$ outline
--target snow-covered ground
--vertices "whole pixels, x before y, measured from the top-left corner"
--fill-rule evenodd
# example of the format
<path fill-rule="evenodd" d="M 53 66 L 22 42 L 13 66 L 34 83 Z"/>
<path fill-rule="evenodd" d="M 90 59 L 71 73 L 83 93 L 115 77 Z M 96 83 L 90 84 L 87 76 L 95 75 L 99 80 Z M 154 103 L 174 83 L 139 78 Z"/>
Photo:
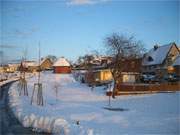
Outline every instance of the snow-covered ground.
<path fill-rule="evenodd" d="M 38 82 L 37 81 L 37 77 L 29 78 L 28 81 L 28 89 L 29 95 L 28 97 L 24 96 L 19 97 L 18 92 L 17 86 L 18 82 L 13 84 L 9 91 L 10 99 L 10 104 L 16 116 L 23 124 L 25 126 L 40 128 L 44 131 L 52 131 L 58 133 L 70 134 L 77 135 L 83 134 L 96 135 L 109 135 L 130 134 L 180 134 L 180 121 L 179 98 L 180 94 L 179 92 L 173 93 L 166 93 L 147 95 L 125 96 L 116 97 L 116 99 L 113 99 L 111 103 L 111 108 L 119 111 L 115 111 L 109 110 L 104 108 L 108 107 L 108 97 L 104 95 L 105 90 L 101 87 L 97 87 L 92 90 L 92 89 L 84 84 L 81 84 L 74 79 L 72 75 L 64 74 L 64 75 L 49 73 L 43 73 L 41 76 L 41 81 L 43 85 L 43 94 L 45 105 L 42 107 L 35 104 L 31 105 L 30 102 L 34 83 Z M 58 90 L 58 96 L 56 96 L 56 87 Z M 77 125 L 77 121 L 79 121 L 79 125 Z"/>
<path fill-rule="evenodd" d="M 2 86 L 11 82 L 13 82 L 19 80 L 20 76 L 20 73 L 18 72 L 14 73 L 8 73 L 0 74 L 0 78 L 2 79 L 6 79 L 4 81 L 0 81 L 0 86 Z M 30 73 L 26 73 L 26 78 L 28 78 L 32 77 L 32 74 Z"/>

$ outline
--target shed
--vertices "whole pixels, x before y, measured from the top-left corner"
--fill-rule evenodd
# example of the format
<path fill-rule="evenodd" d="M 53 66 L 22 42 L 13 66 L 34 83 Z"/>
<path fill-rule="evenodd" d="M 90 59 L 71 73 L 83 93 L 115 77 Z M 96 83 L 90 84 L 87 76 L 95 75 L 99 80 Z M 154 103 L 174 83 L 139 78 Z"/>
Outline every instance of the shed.
<path fill-rule="evenodd" d="M 67 73 L 71 73 L 71 66 L 67 59 L 66 59 L 63 57 L 59 58 L 53 65 L 54 74 L 55 73 L 65 73 L 63 74 Z"/>
<path fill-rule="evenodd" d="M 103 68 L 96 68 L 86 72 L 85 77 L 85 82 L 89 84 L 90 85 L 97 85 L 106 84 L 112 81 L 113 79 L 112 73 L 111 73 L 110 69 L 105 68 L 101 67 Z"/>

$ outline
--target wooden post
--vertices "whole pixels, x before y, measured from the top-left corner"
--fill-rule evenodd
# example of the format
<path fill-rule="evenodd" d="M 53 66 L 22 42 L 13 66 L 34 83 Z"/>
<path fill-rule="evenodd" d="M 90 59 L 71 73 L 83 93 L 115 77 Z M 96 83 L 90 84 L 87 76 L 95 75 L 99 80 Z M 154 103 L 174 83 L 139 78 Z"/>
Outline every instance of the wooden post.
<path fill-rule="evenodd" d="M 111 106 L 111 101 L 110 103 L 111 97 L 110 95 L 109 98 L 109 106 Z"/>
<path fill-rule="evenodd" d="M 25 62 L 27 53 L 27 50 L 25 50 L 24 55 L 24 59 L 22 56 L 21 66 L 20 73 L 20 77 L 18 86 L 19 90 L 19 94 L 21 97 L 22 93 L 22 91 L 24 96 L 28 96 L 27 82 L 26 79 L 26 68 L 24 64 L 23 66 L 23 62 Z"/>
<path fill-rule="evenodd" d="M 59 87 L 58 82 L 55 82 L 54 87 L 55 92 L 56 96 L 56 103 L 58 99 L 58 91 Z"/>
<path fill-rule="evenodd" d="M 31 100 L 31 105 L 32 105 L 34 101 L 35 103 L 35 94 L 36 96 L 36 104 L 42 106 L 44 105 L 43 98 L 42 88 L 42 84 L 40 83 L 35 83 L 34 86 L 32 95 Z"/>
<path fill-rule="evenodd" d="M 37 97 L 36 101 L 36 104 L 42 106 L 44 105 L 43 99 L 42 84 L 41 82 L 40 84 L 40 69 L 41 71 L 40 62 L 40 43 L 39 46 L 39 58 L 38 73 L 38 83 L 35 83 L 34 86 L 32 95 L 31 100 L 31 105 L 32 105 L 34 101 L 35 95 L 36 93 L 36 99 Z"/>
<path fill-rule="evenodd" d="M 18 86 L 19 90 L 19 95 L 22 96 L 20 95 L 28 96 L 27 82 L 25 79 L 26 78 L 20 78 Z"/>
<path fill-rule="evenodd" d="M 108 105 L 111 106 L 111 97 L 113 93 L 112 91 L 108 91 L 106 94 L 108 97 L 109 95 L 109 100 Z"/>

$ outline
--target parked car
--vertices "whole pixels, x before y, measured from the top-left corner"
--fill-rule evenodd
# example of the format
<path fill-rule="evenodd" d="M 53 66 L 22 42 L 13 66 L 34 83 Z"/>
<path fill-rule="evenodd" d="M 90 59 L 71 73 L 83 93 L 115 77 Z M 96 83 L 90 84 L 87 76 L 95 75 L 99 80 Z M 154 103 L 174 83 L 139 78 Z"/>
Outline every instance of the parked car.
<path fill-rule="evenodd" d="M 153 82 L 151 83 L 155 82 L 159 82 L 159 81 L 155 75 L 145 74 L 143 74 L 140 78 L 141 82 L 148 83 Z"/>
<path fill-rule="evenodd" d="M 180 81 L 180 76 L 179 76 L 175 74 L 168 74 L 164 76 L 163 79 L 169 82 L 175 82 Z"/>

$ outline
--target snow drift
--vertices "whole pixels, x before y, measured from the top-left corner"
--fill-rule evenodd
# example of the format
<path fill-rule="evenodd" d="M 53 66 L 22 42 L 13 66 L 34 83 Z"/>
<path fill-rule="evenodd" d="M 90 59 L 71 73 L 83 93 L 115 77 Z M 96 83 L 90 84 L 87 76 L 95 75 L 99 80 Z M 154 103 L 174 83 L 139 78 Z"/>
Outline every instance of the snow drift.
<path fill-rule="evenodd" d="M 24 127 L 29 127 L 33 128 L 33 130 L 40 132 L 56 133 L 63 134 L 67 135 L 69 132 L 69 126 L 67 121 L 61 118 L 44 116 L 39 116 L 33 113 L 29 114 L 27 112 L 26 113 L 22 107 L 22 103 L 19 98 L 19 94 L 17 90 L 12 87 L 11 87 L 9 91 L 9 104 L 17 119 L 21 122 Z"/>

